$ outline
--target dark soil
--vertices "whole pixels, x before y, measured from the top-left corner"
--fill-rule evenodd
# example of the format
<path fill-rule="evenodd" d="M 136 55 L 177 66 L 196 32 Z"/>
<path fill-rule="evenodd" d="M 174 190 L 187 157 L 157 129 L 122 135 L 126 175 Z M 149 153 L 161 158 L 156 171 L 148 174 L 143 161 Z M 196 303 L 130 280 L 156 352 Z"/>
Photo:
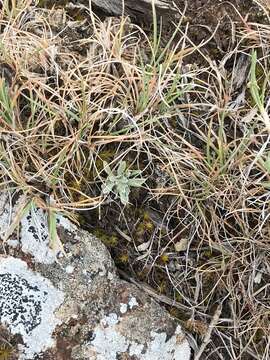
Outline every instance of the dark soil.
<path fill-rule="evenodd" d="M 215 56 L 216 60 L 220 59 L 225 54 L 230 51 L 235 44 L 236 38 L 236 28 L 248 28 L 248 22 L 262 22 L 266 15 L 260 7 L 251 0 L 234 0 L 230 1 L 216 0 L 196 0 L 188 1 L 187 7 L 185 8 L 186 1 L 182 0 L 176 0 L 175 2 L 179 8 L 183 13 L 185 17 L 185 23 L 188 27 L 188 35 L 196 45 L 198 45 L 206 42 L 206 46 L 203 46 L 203 49 L 208 55 Z"/>

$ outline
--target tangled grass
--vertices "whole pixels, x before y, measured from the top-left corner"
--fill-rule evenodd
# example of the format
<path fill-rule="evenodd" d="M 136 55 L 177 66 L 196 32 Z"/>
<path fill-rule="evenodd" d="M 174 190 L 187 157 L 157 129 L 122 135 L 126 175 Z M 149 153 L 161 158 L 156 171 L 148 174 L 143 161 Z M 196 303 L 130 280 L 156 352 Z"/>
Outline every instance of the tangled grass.
<path fill-rule="evenodd" d="M 270 242 L 270 205 L 269 56 L 270 22 L 256 23 L 243 22 L 235 29 L 233 46 L 219 63 L 205 54 L 203 44 L 195 44 L 190 40 L 188 25 L 182 25 L 181 19 L 169 41 L 165 42 L 154 20 L 153 31 L 147 32 L 126 18 L 98 20 L 91 11 L 84 9 L 85 19 L 72 18 L 74 7 L 64 9 L 46 9 L 31 5 L 31 1 L 2 1 L 1 5 L 0 28 L 0 172 L 2 188 L 16 193 L 23 192 L 29 200 L 53 213 L 60 212 L 76 217 L 78 212 L 111 207 L 117 204 L 119 220 L 118 232 L 132 249 L 133 256 L 127 256 L 124 260 L 131 268 L 140 269 L 154 288 L 172 301 L 171 311 L 193 335 L 195 359 L 270 359 L 269 316 Z M 106 180 L 105 162 L 115 171 L 123 160 L 133 172 L 139 170 L 147 181 L 130 198 L 130 204 L 124 209 L 115 196 L 101 193 Z M 127 212 L 146 205 L 158 214 L 158 220 L 153 220 L 151 214 L 144 214 L 140 236 L 137 225 L 129 226 L 126 219 Z M 183 314 L 181 307 L 188 310 Z M 194 63 L 194 58 L 202 60 Z"/>

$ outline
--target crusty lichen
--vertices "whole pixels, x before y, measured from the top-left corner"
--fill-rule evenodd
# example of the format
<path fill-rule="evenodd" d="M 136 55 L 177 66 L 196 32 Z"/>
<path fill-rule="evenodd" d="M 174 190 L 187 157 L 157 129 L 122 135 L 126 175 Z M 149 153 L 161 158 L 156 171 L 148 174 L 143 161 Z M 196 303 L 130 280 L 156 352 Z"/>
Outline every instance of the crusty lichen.
<path fill-rule="evenodd" d="M 150 337 L 150 341 L 139 343 L 130 339 L 121 332 L 121 324 L 122 318 L 115 313 L 110 313 L 101 320 L 99 325 L 95 329 L 93 333 L 92 339 L 89 343 L 88 351 L 88 355 L 91 355 L 94 360 L 117 360 L 120 354 L 126 354 L 130 359 L 133 356 L 140 360 L 188 360 L 190 357 L 190 349 L 188 343 L 182 333 L 180 326 L 177 326 L 174 334 L 168 338 L 166 332 L 161 332 L 151 331 Z M 123 312 L 123 304 L 121 304 L 120 311 L 124 317 L 127 310 L 126 306 Z"/>
<path fill-rule="evenodd" d="M 13 334 L 18 334 L 22 337 L 24 344 L 20 346 L 20 360 L 33 359 L 35 355 L 54 345 L 52 334 L 59 321 L 54 315 L 55 310 L 60 306 L 64 299 L 63 293 L 57 289 L 53 287 L 49 280 L 44 278 L 40 275 L 28 269 L 27 264 L 22 260 L 11 257 L 2 258 L 0 262 L 0 323 L 8 327 L 9 331 Z"/>

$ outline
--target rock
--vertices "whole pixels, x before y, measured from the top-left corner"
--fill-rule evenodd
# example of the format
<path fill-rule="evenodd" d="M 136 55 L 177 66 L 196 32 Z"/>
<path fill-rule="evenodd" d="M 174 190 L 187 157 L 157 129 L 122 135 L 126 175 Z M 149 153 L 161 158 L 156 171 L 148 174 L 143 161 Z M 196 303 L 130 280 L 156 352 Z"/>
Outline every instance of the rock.
<path fill-rule="evenodd" d="M 21 359 L 33 359 L 34 355 L 53 345 L 52 334 L 56 326 L 61 321 L 54 316 L 55 311 L 65 299 L 63 293 L 55 288 L 48 280 L 28 269 L 27 264 L 22 260 L 11 257 L 0 257 L 0 311 L 2 324 L 8 325 L 9 330 L 13 335 L 20 334 L 24 344 L 28 344 L 28 346 L 21 345 L 22 352 Z"/>
<path fill-rule="evenodd" d="M 64 254 L 53 254 L 49 247 L 47 217 L 43 210 L 33 207 L 20 220 L 20 234 L 19 238 L 12 234 L 12 243 L 5 242 L 6 255 L 0 256 L 0 324 L 8 333 L 19 360 L 42 359 L 67 360 L 71 359 L 116 360 L 126 359 L 135 360 L 188 360 L 190 356 L 190 348 L 179 324 L 169 316 L 167 312 L 152 299 L 143 293 L 139 289 L 118 278 L 114 264 L 105 246 L 94 236 L 78 228 L 66 218 L 60 215 L 57 218 L 59 237 L 63 245 Z M 16 213 L 17 206 L 12 206 L 7 195 L 1 194 L 0 203 L 4 208 L 0 209 L 0 234 L 3 239 L 14 218 L 19 217 Z"/>
<path fill-rule="evenodd" d="M 115 16 L 120 16 L 123 14 L 131 16 L 133 18 L 139 19 L 143 18 L 152 21 L 153 17 L 152 10 L 152 0 L 125 0 L 124 5 L 122 0 L 92 0 L 92 4 L 98 8 L 102 10 L 107 14 Z M 155 9 L 158 15 L 167 15 L 175 11 L 173 1 L 169 0 L 154 0 Z M 85 2 L 87 6 L 90 2 Z"/>

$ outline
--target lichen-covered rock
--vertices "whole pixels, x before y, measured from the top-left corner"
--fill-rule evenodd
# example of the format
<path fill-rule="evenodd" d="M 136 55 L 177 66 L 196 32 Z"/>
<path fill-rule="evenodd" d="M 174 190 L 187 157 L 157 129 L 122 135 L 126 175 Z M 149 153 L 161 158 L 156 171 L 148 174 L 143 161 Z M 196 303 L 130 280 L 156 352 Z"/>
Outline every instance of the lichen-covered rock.
<path fill-rule="evenodd" d="M 119 360 L 123 359 L 138 360 L 189 360 L 190 349 L 179 325 L 154 301 L 134 286 L 118 278 L 113 262 L 106 248 L 97 238 L 78 228 L 64 217 L 58 216 L 58 233 L 63 245 L 63 254 L 53 253 L 49 246 L 46 214 L 43 210 L 31 208 L 23 215 L 20 225 L 20 236 L 16 238 L 15 233 L 5 244 L 6 255 L 0 256 L 0 324 L 12 335 L 19 338 L 16 348 L 18 359 L 28 360 L 32 359 L 81 360 L 91 359 L 96 360 Z M 5 209 L 0 210 L 0 233 L 3 240 L 16 214 L 16 205 L 12 207 L 8 197 L 2 194 L 0 200 Z"/>
<path fill-rule="evenodd" d="M 63 293 L 52 286 L 49 280 L 44 278 L 38 274 L 33 272 L 27 268 L 27 264 L 21 260 L 13 257 L 0 257 L 0 320 L 2 324 L 7 325 L 12 334 L 20 334 L 25 345 L 21 347 L 21 359 L 33 359 L 36 353 L 39 353 L 54 344 L 52 337 L 52 333 L 56 326 L 60 322 L 54 315 L 55 310 L 60 306 L 64 299 Z"/>

